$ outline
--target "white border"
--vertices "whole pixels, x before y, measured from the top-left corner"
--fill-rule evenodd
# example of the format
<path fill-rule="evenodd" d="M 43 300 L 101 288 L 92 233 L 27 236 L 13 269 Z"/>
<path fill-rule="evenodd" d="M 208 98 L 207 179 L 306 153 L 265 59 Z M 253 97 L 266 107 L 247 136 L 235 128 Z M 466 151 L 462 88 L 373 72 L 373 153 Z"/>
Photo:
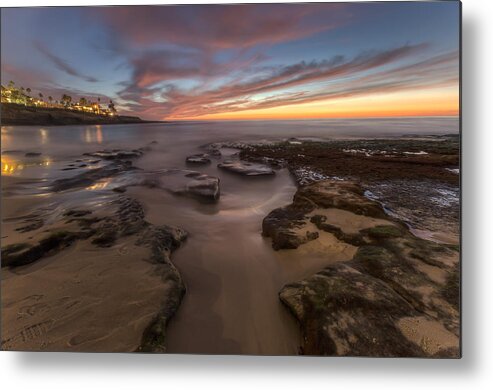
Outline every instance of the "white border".
<path fill-rule="evenodd" d="M 491 245 L 493 228 L 492 199 L 493 194 L 491 157 L 493 145 L 492 106 L 491 97 L 493 61 L 493 24 L 492 18 L 493 2 L 481 0 L 464 0 L 463 5 L 463 184 L 463 360 L 453 360 L 320 358 L 171 355 L 91 354 L 32 353 L 0 352 L 0 381 L 4 389 L 129 389 L 167 388 L 172 389 L 280 389 L 314 390 L 323 389 L 405 390 L 428 389 L 481 389 L 492 388 L 493 378 L 493 303 L 493 253 Z M 205 3 L 198 1 L 110 1 L 2 0 L 2 6 L 116 5 L 130 4 Z M 232 3 L 236 1 L 218 1 L 214 3 Z"/>

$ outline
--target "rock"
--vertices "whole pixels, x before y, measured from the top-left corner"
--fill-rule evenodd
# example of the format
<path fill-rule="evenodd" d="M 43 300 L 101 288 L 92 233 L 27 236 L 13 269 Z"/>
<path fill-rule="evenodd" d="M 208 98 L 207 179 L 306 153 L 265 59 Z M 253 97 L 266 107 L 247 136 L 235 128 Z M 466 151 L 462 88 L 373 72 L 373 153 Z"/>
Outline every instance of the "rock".
<path fill-rule="evenodd" d="M 304 212 L 291 205 L 286 207 L 275 209 L 264 218 L 262 225 L 262 231 L 264 236 L 272 238 L 272 246 L 274 250 L 285 249 L 295 249 L 302 244 L 314 239 L 318 238 L 318 233 L 305 231 L 302 229 L 306 225 Z"/>
<path fill-rule="evenodd" d="M 220 158 L 222 155 L 221 151 L 220 150 L 220 149 L 213 148 L 210 150 L 210 154 L 215 157 L 218 158 Z"/>
<path fill-rule="evenodd" d="M 217 201 L 220 197 L 219 178 L 206 175 L 202 174 L 193 178 L 193 180 L 189 181 L 186 185 L 186 191 L 192 195 L 202 198 L 208 199 L 213 201 Z"/>
<path fill-rule="evenodd" d="M 66 211 L 63 215 L 65 216 L 77 218 L 83 217 L 85 216 L 94 213 L 90 210 L 77 210 L 73 209 L 75 210 L 70 210 Z"/>
<path fill-rule="evenodd" d="M 400 318 L 418 314 L 413 307 L 391 288 L 377 279 L 359 272 L 345 265 L 337 265 L 328 267 L 303 281 L 286 285 L 280 292 L 280 298 L 291 310 L 302 326 L 304 339 L 303 353 L 307 355 L 395 357 L 400 356 L 426 356 L 419 346 L 406 339 L 398 329 L 397 322 Z"/>
<path fill-rule="evenodd" d="M 220 168 L 239 174 L 246 176 L 253 176 L 274 175 L 275 173 L 273 169 L 265 165 L 237 160 L 227 160 L 217 165 Z"/>
<path fill-rule="evenodd" d="M 1 152 L 2 155 L 16 155 L 24 153 L 23 151 L 19 150 L 6 150 Z"/>
<path fill-rule="evenodd" d="M 158 175 L 150 178 L 146 181 L 147 185 L 164 189 L 178 195 L 190 196 L 208 202 L 216 202 L 220 197 L 220 193 L 219 178 L 198 172 L 185 170 L 170 170 Z"/>
<path fill-rule="evenodd" d="M 341 264 L 332 265 L 302 281 L 284 286 L 280 293 L 280 300 L 286 304 L 300 322 L 304 335 L 303 353 L 311 355 L 392 357 L 396 356 L 419 357 L 459 357 L 459 317 L 458 308 L 453 304 L 447 304 L 447 297 L 442 296 L 444 291 L 457 291 L 456 284 L 453 289 L 447 288 L 448 282 L 441 287 L 429 279 L 418 269 L 413 261 L 403 256 L 406 252 L 400 252 L 395 238 L 391 238 L 393 251 L 379 246 L 361 246 L 352 261 Z M 403 328 L 402 323 L 417 323 L 411 328 Z M 414 336 L 418 331 L 425 333 L 419 340 Z M 419 331 L 419 322 L 423 324 Z"/>
<path fill-rule="evenodd" d="M 378 218 L 387 218 L 386 214 L 380 205 L 376 202 L 366 198 L 363 190 L 359 185 L 354 182 L 349 181 L 331 180 L 325 180 L 302 187 L 298 190 L 294 197 L 293 202 L 299 208 L 303 207 L 307 209 L 324 208 L 336 208 L 349 211 L 359 215 L 361 215 Z"/>
<path fill-rule="evenodd" d="M 165 342 L 166 340 L 166 328 L 169 321 L 177 311 L 184 296 L 186 291 L 185 285 L 178 271 L 171 261 L 170 256 L 173 251 L 180 247 L 187 237 L 187 233 L 183 230 L 178 228 L 167 226 L 160 226 L 147 229 L 145 233 L 137 243 L 137 245 L 146 246 L 150 248 L 152 255 L 151 259 L 163 267 L 162 276 L 165 283 L 169 286 L 166 298 L 162 304 L 159 312 L 153 319 L 144 331 L 139 348 L 136 350 L 139 352 L 147 352 L 162 353 L 166 352 Z"/>
<path fill-rule="evenodd" d="M 362 190 L 356 183 L 333 180 L 327 180 L 300 187 L 294 196 L 292 204 L 272 211 L 264 218 L 262 225 L 262 232 L 264 236 L 272 238 L 272 246 L 275 250 L 284 249 L 295 249 L 299 246 L 318 237 L 318 233 L 311 228 L 309 222 L 313 223 L 318 229 L 334 234 L 338 239 L 352 245 L 362 245 L 363 236 L 346 234 L 339 229 L 327 223 L 325 217 L 321 216 L 310 217 L 307 215 L 317 209 L 337 208 L 350 211 L 356 214 L 381 218 L 387 218 L 385 213 L 379 204 L 364 197 Z"/>
<path fill-rule="evenodd" d="M 107 160 L 118 160 L 141 157 L 144 153 L 141 149 L 137 149 L 129 151 L 115 149 L 113 150 L 104 150 L 91 153 L 84 153 L 85 156 L 95 157 Z"/>
<path fill-rule="evenodd" d="M 34 262 L 45 256 L 51 255 L 61 250 L 70 245 L 78 238 L 76 233 L 64 231 L 59 231 L 50 234 L 41 240 L 35 245 L 24 243 L 10 245 L 3 248 L 2 249 L 1 267 L 16 267 L 29 264 Z"/>
<path fill-rule="evenodd" d="M 458 357 L 460 322 L 458 303 L 459 280 L 458 273 L 458 253 L 453 246 L 441 245 L 420 239 L 411 234 L 404 224 L 387 216 L 379 204 L 364 197 L 361 188 L 355 183 L 329 180 L 301 187 L 295 195 L 292 204 L 272 211 L 263 221 L 263 234 L 272 238 L 273 249 L 294 248 L 308 241 L 304 234 L 312 233 L 311 239 L 318 239 L 313 228 L 332 234 L 339 240 L 357 247 L 356 253 L 350 261 L 333 265 L 299 282 L 287 284 L 280 292 L 280 298 L 289 308 L 300 322 L 303 332 L 303 353 L 312 355 L 355 356 L 373 356 Z M 332 215 L 327 209 L 337 209 L 374 221 L 375 225 L 348 233 L 347 218 L 343 223 L 342 228 L 323 214 Z"/>
<path fill-rule="evenodd" d="M 196 154 L 194 155 L 189 156 L 186 158 L 186 162 L 190 164 L 207 164 L 211 163 L 211 161 L 208 154 Z"/>
<path fill-rule="evenodd" d="M 33 220 L 29 220 L 29 223 L 25 225 L 15 229 L 15 230 L 23 233 L 31 231 L 36 230 L 44 226 L 44 221 L 41 219 L 31 219 Z"/>
<path fill-rule="evenodd" d="M 287 142 L 288 144 L 293 145 L 301 145 L 303 142 L 300 140 L 296 138 L 292 137 L 287 140 Z"/>
<path fill-rule="evenodd" d="M 51 186 L 54 192 L 58 192 L 76 188 L 87 187 L 92 185 L 99 180 L 115 176 L 124 172 L 134 170 L 137 168 L 132 167 L 132 163 L 124 161 L 116 161 L 100 168 L 98 168 L 89 170 L 70 178 L 58 179 L 53 182 Z M 65 168 L 66 170 L 70 168 Z"/>

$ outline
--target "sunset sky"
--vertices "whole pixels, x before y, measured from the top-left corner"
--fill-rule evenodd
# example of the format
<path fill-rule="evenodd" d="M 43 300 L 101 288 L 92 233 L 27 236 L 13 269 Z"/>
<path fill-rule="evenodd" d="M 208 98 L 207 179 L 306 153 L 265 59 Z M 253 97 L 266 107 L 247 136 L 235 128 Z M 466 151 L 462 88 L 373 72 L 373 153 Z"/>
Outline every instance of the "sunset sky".
<path fill-rule="evenodd" d="M 131 113 L 146 119 L 182 120 L 187 119 L 290 119 L 346 117 L 459 115 L 459 3 L 454 1 L 438 2 L 348 3 L 253 5 L 154 6 L 29 8 L 1 9 L 1 81 L 4 86 L 12 79 L 16 84 L 58 99 L 65 92 L 76 98 L 102 97 L 103 102 L 113 98 L 120 113 Z"/>

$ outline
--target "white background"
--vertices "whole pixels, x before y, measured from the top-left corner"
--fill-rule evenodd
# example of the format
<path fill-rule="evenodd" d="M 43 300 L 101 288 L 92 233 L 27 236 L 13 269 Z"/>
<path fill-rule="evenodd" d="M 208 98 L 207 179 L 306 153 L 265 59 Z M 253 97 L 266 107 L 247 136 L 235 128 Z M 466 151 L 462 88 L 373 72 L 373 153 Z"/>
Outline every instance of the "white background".
<path fill-rule="evenodd" d="M 491 117 L 493 113 L 492 91 L 493 53 L 493 0 L 463 0 L 463 87 L 462 91 L 463 113 L 463 164 L 462 169 L 463 187 L 463 359 L 457 360 L 383 359 L 222 356 L 30 353 L 0 352 L 0 382 L 4 389 L 122 389 L 170 388 L 177 389 L 317 389 L 425 389 L 493 389 L 493 303 L 493 268 L 492 185 L 493 174 L 491 159 L 493 154 Z M 136 4 L 138 1 L 42 1 L 2 0 L 2 6 L 43 5 Z M 141 3 L 146 4 L 167 2 L 150 0 Z M 179 3 L 200 3 L 197 1 L 182 1 Z"/>

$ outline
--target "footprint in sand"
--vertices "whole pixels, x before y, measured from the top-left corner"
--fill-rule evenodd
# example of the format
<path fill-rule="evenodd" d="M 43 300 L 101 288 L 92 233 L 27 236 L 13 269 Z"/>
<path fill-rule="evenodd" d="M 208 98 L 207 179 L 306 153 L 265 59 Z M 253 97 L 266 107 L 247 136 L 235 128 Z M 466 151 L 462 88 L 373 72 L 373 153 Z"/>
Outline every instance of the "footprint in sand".
<path fill-rule="evenodd" d="M 7 339 L 2 340 L 2 350 L 18 350 L 23 348 L 18 345 L 21 343 L 29 342 L 42 336 L 50 330 L 53 325 L 54 321 L 52 320 L 48 320 L 31 325 L 24 328 L 19 333 L 14 336 Z"/>
<path fill-rule="evenodd" d="M 37 338 L 43 335 L 49 331 L 54 322 L 53 320 L 49 320 L 47 321 L 41 322 L 28 327 L 24 328 L 21 332 L 22 341 L 24 342 L 32 340 Z"/>
<path fill-rule="evenodd" d="M 127 246 L 122 246 L 122 247 L 118 249 L 118 253 L 123 256 L 124 255 L 128 254 L 129 252 L 129 250 Z"/>
<path fill-rule="evenodd" d="M 17 304 L 20 304 L 24 302 L 34 301 L 36 302 L 40 300 L 45 296 L 36 294 L 35 295 L 31 295 L 23 298 L 17 301 L 15 301 L 8 303 L 4 303 L 3 306 L 5 308 L 9 308 Z"/>
<path fill-rule="evenodd" d="M 49 307 L 47 304 L 43 303 L 38 303 L 31 305 L 27 305 L 20 308 L 17 314 L 18 314 L 18 318 L 21 318 L 27 315 L 28 316 L 32 316 L 43 311 L 45 309 Z"/>
<path fill-rule="evenodd" d="M 93 330 L 89 330 L 89 331 L 85 333 L 79 334 L 71 338 L 68 342 L 68 346 L 73 347 L 81 345 L 91 341 L 93 341 L 101 339 L 107 336 L 107 333 L 101 331 Z"/>

